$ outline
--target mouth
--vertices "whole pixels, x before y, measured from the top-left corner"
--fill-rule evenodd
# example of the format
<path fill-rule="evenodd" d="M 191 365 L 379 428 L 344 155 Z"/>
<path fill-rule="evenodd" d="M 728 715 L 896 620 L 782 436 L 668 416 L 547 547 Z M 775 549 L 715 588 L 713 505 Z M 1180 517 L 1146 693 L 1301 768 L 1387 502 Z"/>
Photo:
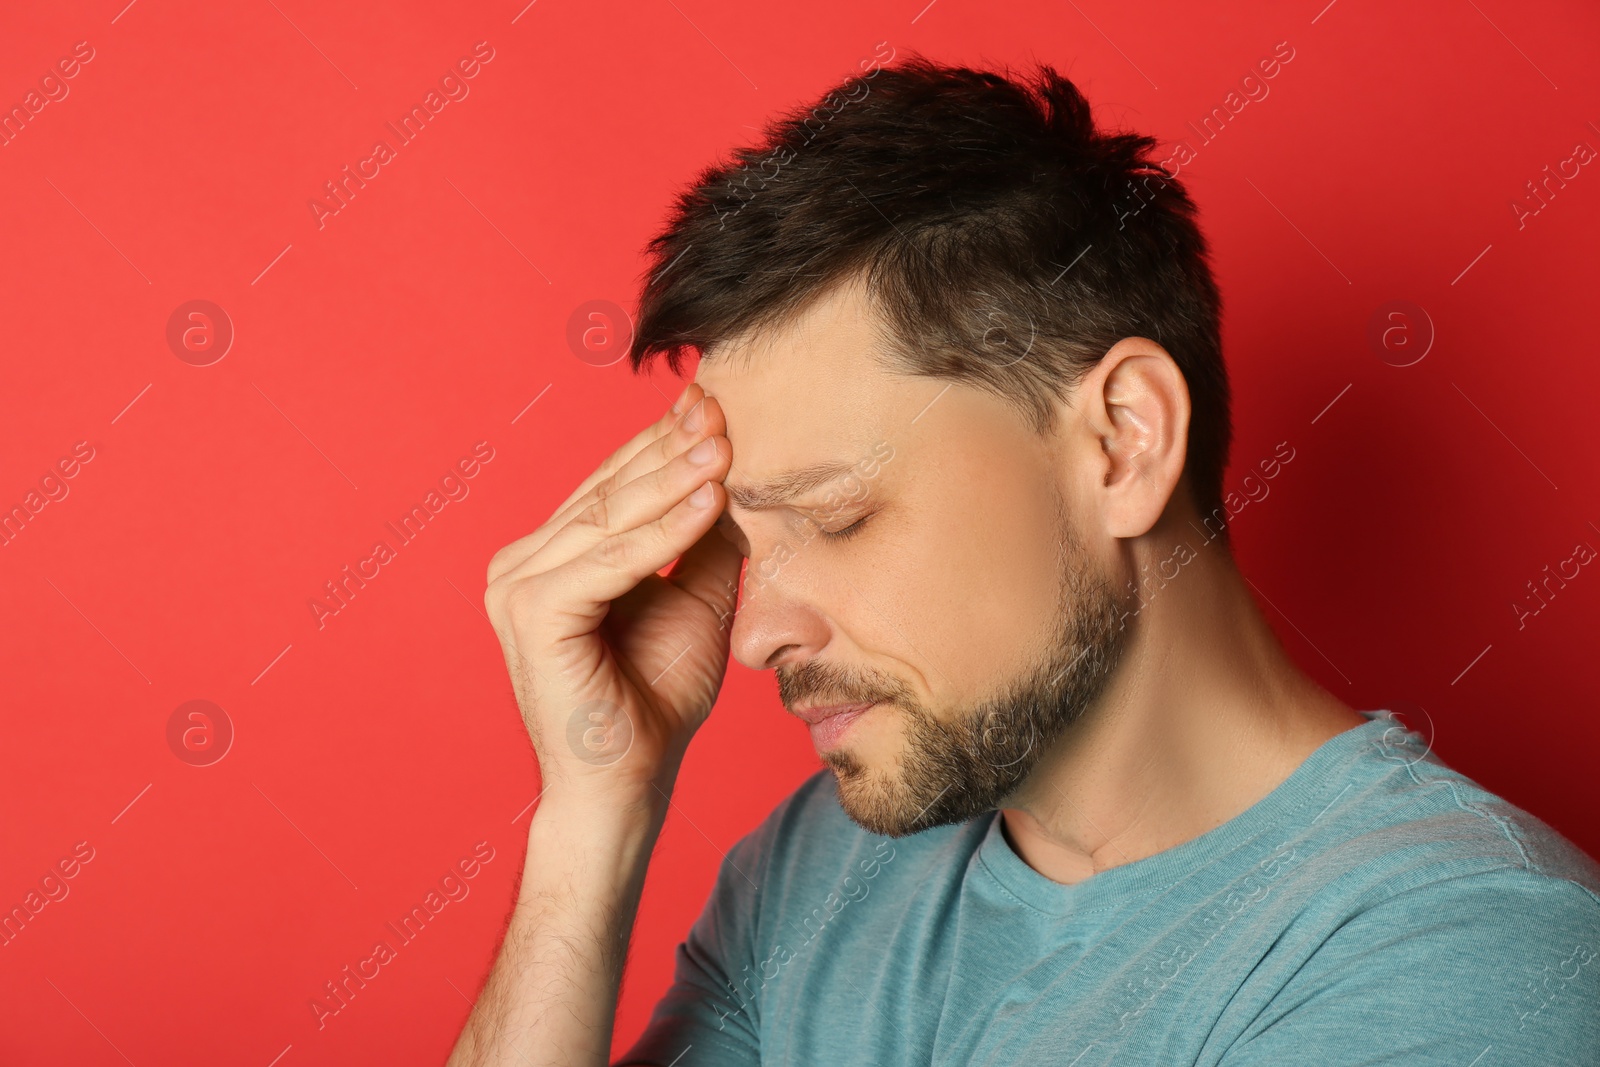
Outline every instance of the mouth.
<path fill-rule="evenodd" d="M 849 705 L 841 705 L 807 708 L 795 713 L 807 722 L 814 746 L 820 754 L 836 747 L 852 723 L 864 713 L 877 705 L 876 703 L 860 703 Z"/>

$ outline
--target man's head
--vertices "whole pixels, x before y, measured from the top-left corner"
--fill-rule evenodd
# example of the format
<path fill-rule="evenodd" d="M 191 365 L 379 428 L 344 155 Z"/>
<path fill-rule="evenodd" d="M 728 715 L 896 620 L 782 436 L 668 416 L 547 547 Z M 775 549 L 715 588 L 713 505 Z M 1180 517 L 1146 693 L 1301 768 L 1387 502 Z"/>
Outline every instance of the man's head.
<path fill-rule="evenodd" d="M 766 144 L 702 175 L 656 240 L 631 354 L 635 370 L 662 351 L 675 371 L 688 348 L 701 354 L 696 377 L 723 408 L 734 453 L 722 530 L 749 556 L 731 648 L 744 665 L 775 670 L 786 707 L 878 702 L 823 751 L 847 814 L 872 831 L 897 835 L 991 811 L 1019 788 L 1042 755 L 1100 696 L 1138 620 L 1134 584 L 1152 560 L 1140 541 L 1155 528 L 1217 507 L 1229 436 L 1227 383 L 1218 344 L 1219 302 L 1187 195 L 1146 160 L 1152 139 L 1095 131 L 1080 93 L 1046 66 L 1030 87 L 990 74 L 913 59 L 848 81 L 819 105 L 770 126 Z M 824 466 L 830 480 L 808 485 L 779 476 Z"/>

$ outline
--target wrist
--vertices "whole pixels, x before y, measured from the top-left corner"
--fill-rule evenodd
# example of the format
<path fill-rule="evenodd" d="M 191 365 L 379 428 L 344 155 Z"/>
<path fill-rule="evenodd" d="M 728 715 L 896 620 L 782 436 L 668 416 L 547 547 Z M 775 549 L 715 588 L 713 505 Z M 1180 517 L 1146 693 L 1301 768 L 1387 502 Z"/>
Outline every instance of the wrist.
<path fill-rule="evenodd" d="M 535 823 L 557 824 L 590 833 L 610 833 L 647 826 L 659 826 L 670 805 L 668 795 L 649 782 L 636 787 L 595 788 L 581 783 L 551 782 L 543 787 L 533 813 Z"/>
<path fill-rule="evenodd" d="M 530 822 L 526 866 L 530 873 L 537 867 L 547 874 L 563 868 L 574 878 L 594 887 L 619 880 L 626 882 L 641 876 L 661 831 L 670 804 L 666 795 L 650 783 L 637 790 L 595 790 L 557 781 L 543 789 Z"/>
<path fill-rule="evenodd" d="M 626 760 L 606 766 L 575 766 L 560 764 L 547 768 L 541 766 L 541 792 L 537 810 L 548 808 L 560 810 L 564 818 L 579 822 L 654 819 L 662 818 L 669 806 L 682 758 L 681 750 L 666 758 L 649 761 L 639 766 L 629 766 Z"/>

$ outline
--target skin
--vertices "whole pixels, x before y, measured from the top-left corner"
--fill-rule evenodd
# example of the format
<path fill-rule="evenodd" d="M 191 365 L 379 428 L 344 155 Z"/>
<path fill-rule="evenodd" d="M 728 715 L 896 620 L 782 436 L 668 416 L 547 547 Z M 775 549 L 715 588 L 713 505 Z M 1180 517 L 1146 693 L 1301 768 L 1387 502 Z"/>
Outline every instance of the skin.
<path fill-rule="evenodd" d="M 497 957 L 448 1065 L 606 1065 L 623 963 L 648 864 L 688 742 L 712 710 L 730 655 L 752 669 L 774 671 L 786 706 L 885 700 L 855 721 L 828 753 L 846 814 L 878 832 L 904 832 L 998 807 L 1008 842 L 1035 871 L 1066 884 L 1176 845 L 1233 818 L 1271 791 L 1323 741 L 1365 721 L 1295 668 L 1220 544 L 1206 544 L 1182 475 L 1190 405 L 1181 372 L 1158 343 L 1135 336 L 1118 341 L 1060 406 L 1055 433 L 1039 438 L 1001 398 L 971 387 L 889 372 L 877 358 L 876 322 L 864 292 L 845 284 L 784 328 L 716 348 L 672 408 L 605 459 L 537 529 L 497 551 L 488 568 L 486 602 L 543 781 L 513 912 Z M 751 488 L 797 466 L 865 461 L 854 478 L 769 507 L 752 507 Z M 1187 546 L 1173 580 L 1141 601 L 1129 583 Z M 828 541 L 817 530 L 838 531 L 866 517 L 852 538 Z"/>
<path fill-rule="evenodd" d="M 1026 775 L 997 795 L 975 794 L 934 822 L 1001 808 L 1007 840 L 1030 867 L 1065 884 L 1184 842 L 1238 815 L 1281 783 L 1319 744 L 1364 720 L 1298 670 L 1281 647 L 1221 543 L 1208 544 L 1182 475 L 1190 401 L 1180 369 L 1159 344 L 1136 336 L 1119 341 L 1060 408 L 1056 434 L 1038 437 L 1003 399 L 973 387 L 893 374 L 874 359 L 876 321 L 862 289 L 846 285 L 781 334 L 732 346 L 701 363 L 696 379 L 724 410 L 735 463 L 726 482 L 735 489 L 809 463 L 867 456 L 876 442 L 889 442 L 894 457 L 845 493 L 824 486 L 767 511 L 730 504 L 723 524 L 753 561 L 773 558 L 779 542 L 804 543 L 750 596 L 751 574 L 730 636 L 733 656 L 750 669 L 776 671 L 786 707 L 888 700 L 859 717 L 823 759 L 839 773 L 841 805 L 857 822 L 884 834 L 923 828 L 916 816 L 935 794 L 928 785 L 907 796 L 907 760 L 914 743 L 906 707 L 946 724 L 1004 715 L 1006 688 L 1043 663 L 1066 669 L 1085 642 L 1064 645 L 1050 636 L 1063 615 L 1098 619 L 1097 647 L 1118 661 L 1105 677 L 1095 677 L 1086 655 L 1054 725 L 1037 731 L 1032 752 L 1007 747 L 998 761 L 1028 767 Z M 1129 583 L 1163 561 L 1174 580 L 1139 600 Z M 846 542 L 804 536 L 808 515 L 835 532 L 866 516 L 867 522 Z M 1076 567 L 1085 576 L 1076 592 L 1048 580 Z"/>

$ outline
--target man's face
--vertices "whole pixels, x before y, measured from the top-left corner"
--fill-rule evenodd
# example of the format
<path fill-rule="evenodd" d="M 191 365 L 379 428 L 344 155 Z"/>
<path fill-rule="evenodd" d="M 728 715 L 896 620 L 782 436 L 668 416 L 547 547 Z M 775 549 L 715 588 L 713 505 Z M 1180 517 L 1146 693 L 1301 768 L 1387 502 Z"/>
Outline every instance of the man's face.
<path fill-rule="evenodd" d="M 725 411 L 733 457 L 722 529 L 748 555 L 731 653 L 751 669 L 775 669 L 782 703 L 789 709 L 878 702 L 831 738 L 814 727 L 821 758 L 835 772 L 841 806 L 864 829 L 893 837 L 994 810 L 1026 778 L 1046 749 L 1098 697 L 1129 636 L 1118 596 L 1111 587 L 1112 548 L 1072 511 L 1075 491 L 1094 465 L 1072 461 L 1061 438 L 1035 436 L 1015 409 L 991 393 L 925 377 L 890 374 L 878 361 L 875 319 L 858 287 L 839 288 L 784 331 L 717 349 L 695 376 Z M 750 491 L 796 469 L 832 464 L 842 472 L 827 481 L 782 499 L 752 500 Z"/>

